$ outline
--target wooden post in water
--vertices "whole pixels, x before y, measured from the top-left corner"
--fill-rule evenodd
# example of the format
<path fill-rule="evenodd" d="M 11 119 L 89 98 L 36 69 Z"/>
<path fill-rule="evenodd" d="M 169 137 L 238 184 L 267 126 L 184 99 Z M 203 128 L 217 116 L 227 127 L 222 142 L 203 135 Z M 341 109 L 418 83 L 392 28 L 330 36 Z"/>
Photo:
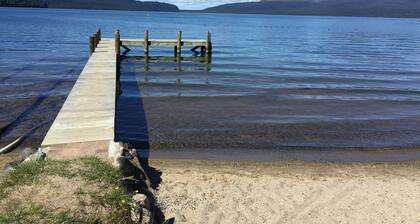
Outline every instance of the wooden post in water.
<path fill-rule="evenodd" d="M 149 32 L 147 29 L 144 34 L 144 53 L 147 57 L 149 53 Z"/>
<path fill-rule="evenodd" d="M 177 41 L 176 50 L 176 54 L 178 58 L 181 54 L 182 38 L 182 31 L 178 31 Z"/>
<path fill-rule="evenodd" d="M 206 44 L 205 49 L 206 47 L 205 56 L 205 62 L 208 66 L 211 63 L 212 49 L 211 37 L 211 33 L 209 32 L 207 32 L 206 35 Z"/>
<path fill-rule="evenodd" d="M 145 54 L 144 65 L 144 71 L 147 72 L 149 71 L 149 58 L 148 54 Z"/>
<path fill-rule="evenodd" d="M 94 46 L 94 38 L 95 37 L 91 36 L 89 38 L 89 55 L 90 57 L 93 53 L 95 49 Z"/>
<path fill-rule="evenodd" d="M 211 38 L 211 34 L 212 33 L 208 32 L 206 34 L 206 52 L 207 54 L 211 54 L 212 52 L 212 47 Z"/>
<path fill-rule="evenodd" d="M 178 55 L 176 58 L 176 65 L 177 63 L 176 67 L 176 71 L 180 72 L 182 70 L 181 65 L 181 55 Z"/>

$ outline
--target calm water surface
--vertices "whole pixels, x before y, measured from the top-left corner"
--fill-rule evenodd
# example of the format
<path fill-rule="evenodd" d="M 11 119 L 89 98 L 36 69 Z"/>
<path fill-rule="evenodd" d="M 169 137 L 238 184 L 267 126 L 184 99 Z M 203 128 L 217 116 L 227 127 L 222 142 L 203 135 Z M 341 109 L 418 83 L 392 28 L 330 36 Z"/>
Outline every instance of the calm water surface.
<path fill-rule="evenodd" d="M 180 62 L 152 60 L 146 67 L 143 58 L 129 57 L 122 62 L 121 82 L 124 94 L 120 97 L 117 119 L 118 138 L 125 141 L 147 143 L 151 149 L 171 149 L 184 150 L 199 149 L 203 151 L 239 149 L 267 150 L 328 148 L 332 149 L 365 148 L 414 148 L 415 156 L 420 157 L 416 149 L 420 144 L 420 22 L 415 19 L 286 16 L 139 12 L 0 8 L 0 126 L 2 130 L 0 144 L 5 144 L 23 134 L 30 133 L 23 145 L 39 145 L 83 67 L 88 57 L 88 35 L 100 26 L 105 37 L 111 37 L 116 29 L 120 29 L 123 37 L 142 37 L 145 29 L 150 30 L 151 38 L 175 38 L 177 30 L 182 30 L 185 38 L 203 38 L 206 31 L 212 31 L 214 48 L 212 60 L 210 65 L 193 60 Z M 172 48 L 152 48 L 151 56 L 172 56 Z M 142 56 L 141 49 L 133 49 L 127 56 Z M 185 49 L 182 56 L 189 57 L 193 54 Z"/>

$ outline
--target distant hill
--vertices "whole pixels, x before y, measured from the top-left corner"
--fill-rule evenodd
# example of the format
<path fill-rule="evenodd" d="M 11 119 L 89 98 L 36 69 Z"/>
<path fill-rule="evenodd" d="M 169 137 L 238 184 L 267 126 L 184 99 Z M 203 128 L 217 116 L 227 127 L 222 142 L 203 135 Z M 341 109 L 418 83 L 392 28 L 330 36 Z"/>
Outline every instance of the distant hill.
<path fill-rule="evenodd" d="M 222 5 L 205 9 L 204 12 L 231 13 L 267 14 L 301 15 L 343 16 L 370 16 L 393 17 L 420 17 L 420 0 L 263 0 L 259 2 L 237 3 Z"/>
<path fill-rule="evenodd" d="M 144 2 L 132 0 L 0 0 L 0 6 L 21 7 L 37 7 L 60 8 L 85 9 L 120 10 L 147 11 L 170 11 L 172 12 L 179 11 L 178 7 L 174 5 L 166 3 L 154 2 Z"/>
<path fill-rule="evenodd" d="M 42 7 L 43 8 L 48 7 L 46 1 L 42 0 L 0 0 L 0 7 L 33 7 L 38 8 Z"/>

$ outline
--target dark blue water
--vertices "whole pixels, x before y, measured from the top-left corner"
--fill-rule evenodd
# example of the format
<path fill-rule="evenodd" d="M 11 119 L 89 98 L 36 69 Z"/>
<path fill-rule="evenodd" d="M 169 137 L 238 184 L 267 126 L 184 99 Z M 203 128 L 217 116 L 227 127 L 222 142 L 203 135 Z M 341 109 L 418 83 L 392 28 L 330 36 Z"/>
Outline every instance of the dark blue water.
<path fill-rule="evenodd" d="M 123 100 L 134 102 L 142 99 L 147 119 L 149 139 L 153 148 L 200 149 L 225 148 L 274 149 L 288 147 L 349 148 L 417 148 L 420 142 L 420 22 L 416 19 L 289 16 L 139 12 L 0 8 L 0 127 L 6 127 L 0 137 L 3 144 L 27 132 L 32 133 L 24 144 L 31 145 L 39 144 L 88 58 L 88 36 L 98 27 L 102 28 L 104 37 L 112 37 L 115 30 L 120 29 L 123 38 L 141 38 L 145 29 L 149 29 L 151 38 L 175 38 L 177 30 L 182 30 L 185 38 L 204 38 L 205 31 L 211 31 L 214 47 L 211 66 L 198 62 L 183 61 L 180 68 L 173 62 L 152 61 L 146 72 L 143 59 L 127 58 L 122 65 Z M 151 56 L 172 56 L 172 48 L 151 48 Z M 122 130 L 127 138 L 136 138 L 138 130 Z M 128 55 L 141 55 L 141 49 L 134 49 Z M 193 56 L 186 48 L 182 56 Z"/>

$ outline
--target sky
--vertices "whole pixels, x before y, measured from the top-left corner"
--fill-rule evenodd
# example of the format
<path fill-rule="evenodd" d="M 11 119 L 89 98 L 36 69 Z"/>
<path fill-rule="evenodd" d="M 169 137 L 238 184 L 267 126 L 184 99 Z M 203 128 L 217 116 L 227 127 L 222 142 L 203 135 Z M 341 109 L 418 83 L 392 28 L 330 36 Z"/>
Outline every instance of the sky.
<path fill-rule="evenodd" d="M 213 6 L 230 3 L 251 1 L 253 0 L 156 0 L 160 2 L 165 2 L 177 5 L 179 8 L 184 10 L 187 9 L 192 9 L 197 10 L 207 8 Z M 256 1 L 258 0 L 254 0 L 252 1 Z"/>

